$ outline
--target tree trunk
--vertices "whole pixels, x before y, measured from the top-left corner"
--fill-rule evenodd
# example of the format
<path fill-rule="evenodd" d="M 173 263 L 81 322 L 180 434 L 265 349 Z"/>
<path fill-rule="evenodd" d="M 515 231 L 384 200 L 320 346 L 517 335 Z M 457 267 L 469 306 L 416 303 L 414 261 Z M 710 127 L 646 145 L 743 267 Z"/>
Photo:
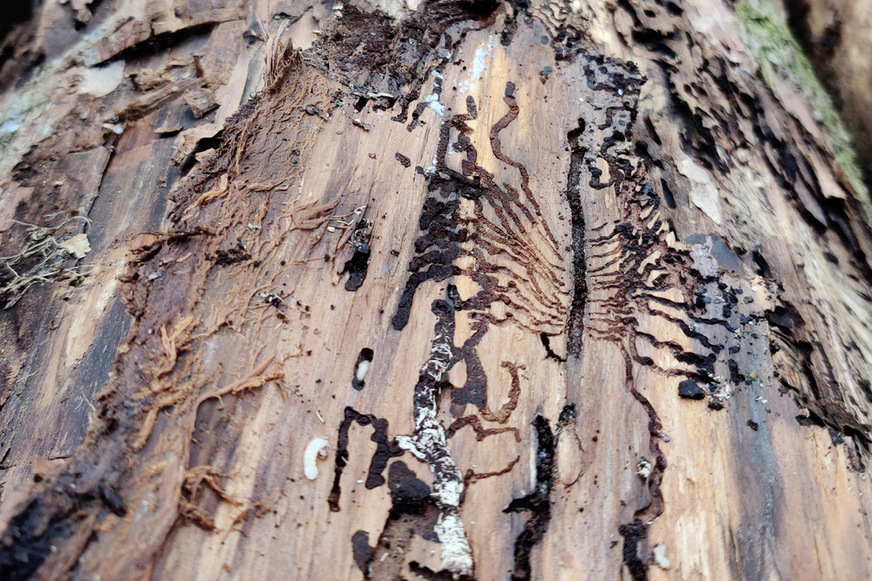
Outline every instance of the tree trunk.
<path fill-rule="evenodd" d="M 811 58 L 820 77 L 831 92 L 852 136 L 858 158 L 865 171 L 867 184 L 872 180 L 872 120 L 868 113 L 872 107 L 872 93 L 868 90 L 872 82 L 872 60 L 868 56 L 872 50 L 872 36 L 868 32 L 872 23 L 872 5 L 865 2 L 853 2 L 849 0 L 783 0 L 788 19 Z"/>
<path fill-rule="evenodd" d="M 714 0 L 599 3 L 396 2 L 339 4 L 83 0 L 42 5 L 7 37 L 2 110 L 2 296 L 0 578 L 630 579 L 701 578 L 865 578 L 872 569 L 866 469 L 870 431 L 872 325 L 869 223 L 856 189 L 838 164 L 802 90 L 753 59 L 747 29 L 729 6 Z"/>

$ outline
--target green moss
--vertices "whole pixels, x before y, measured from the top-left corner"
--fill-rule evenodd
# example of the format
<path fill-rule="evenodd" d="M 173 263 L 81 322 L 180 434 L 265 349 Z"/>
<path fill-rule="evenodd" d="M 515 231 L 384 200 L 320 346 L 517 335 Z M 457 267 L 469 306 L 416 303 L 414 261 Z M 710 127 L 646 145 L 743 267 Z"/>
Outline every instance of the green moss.
<path fill-rule="evenodd" d="M 872 205 L 852 144 L 829 95 L 815 73 L 811 63 L 798 43 L 784 18 L 768 0 L 744 0 L 736 10 L 745 43 L 758 65 L 764 79 L 775 94 L 780 83 L 789 82 L 806 96 L 812 108 L 812 114 L 824 127 L 829 147 L 865 207 L 868 214 L 872 217 Z"/>

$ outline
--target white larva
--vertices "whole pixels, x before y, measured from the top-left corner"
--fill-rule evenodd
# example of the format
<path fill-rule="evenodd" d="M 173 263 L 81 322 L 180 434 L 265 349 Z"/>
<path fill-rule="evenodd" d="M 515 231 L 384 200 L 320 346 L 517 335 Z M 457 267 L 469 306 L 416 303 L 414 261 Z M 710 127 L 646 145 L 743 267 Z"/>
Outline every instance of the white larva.
<path fill-rule="evenodd" d="M 359 362 L 357 366 L 356 373 L 356 378 L 359 383 L 363 383 L 367 372 L 370 366 L 371 362 L 364 359 Z"/>
<path fill-rule="evenodd" d="M 326 457 L 325 449 L 328 445 L 328 440 L 324 437 L 319 437 L 310 441 L 305 450 L 303 459 L 304 463 L 304 474 L 308 479 L 313 480 L 317 478 L 318 472 L 317 461 L 319 457 Z"/>

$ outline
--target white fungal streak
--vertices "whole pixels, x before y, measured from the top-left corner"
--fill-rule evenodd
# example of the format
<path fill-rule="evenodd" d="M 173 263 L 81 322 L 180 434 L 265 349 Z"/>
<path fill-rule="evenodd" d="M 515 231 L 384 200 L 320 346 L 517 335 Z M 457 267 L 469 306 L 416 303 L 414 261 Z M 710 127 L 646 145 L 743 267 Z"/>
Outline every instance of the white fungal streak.
<path fill-rule="evenodd" d="M 472 67 L 472 72 L 470 77 L 473 82 L 477 81 L 482 75 L 486 67 L 486 59 L 491 53 L 495 45 L 492 35 L 489 35 L 487 46 L 477 48 L 474 55 Z"/>
<path fill-rule="evenodd" d="M 653 467 L 651 463 L 645 458 L 641 458 L 638 463 L 636 474 L 640 476 L 642 479 L 647 480 L 651 475 Z"/>
<path fill-rule="evenodd" d="M 439 102 L 439 95 L 435 93 L 431 93 L 425 100 L 429 107 L 441 116 L 444 116 L 446 112 L 446 108 L 445 105 Z"/>
<path fill-rule="evenodd" d="M 444 116 L 446 112 L 446 106 L 438 101 L 440 96 L 434 89 L 434 92 L 427 96 L 424 101 L 433 110 L 439 115 Z M 443 79 L 442 74 L 437 71 L 433 71 L 432 76 L 440 81 Z"/>
<path fill-rule="evenodd" d="M 421 369 L 416 390 L 416 406 L 414 411 L 415 429 L 413 436 L 397 436 L 397 442 L 400 447 L 409 451 L 420 460 L 429 464 L 433 477 L 433 495 L 440 512 L 437 524 L 434 529 L 441 543 L 441 568 L 455 575 L 472 575 L 474 570 L 472 552 L 466 537 L 463 523 L 459 515 L 460 498 L 463 491 L 463 479 L 449 452 L 444 431 L 437 417 L 437 388 L 452 358 L 453 335 L 441 332 L 433 340 L 430 356 Z"/>
<path fill-rule="evenodd" d="M 455 511 L 440 514 L 438 521 L 434 529 L 441 543 L 441 564 L 443 569 L 461 575 L 471 575 L 473 571 L 473 562 L 470 547 L 464 533 L 463 523 Z"/>
<path fill-rule="evenodd" d="M 666 547 L 661 543 L 659 543 L 653 547 L 653 553 L 654 559 L 657 565 L 662 569 L 667 570 L 671 568 L 671 564 L 670 560 L 666 556 Z"/>
<path fill-rule="evenodd" d="M 366 360 L 362 360 L 358 363 L 355 375 L 356 379 L 359 383 L 363 383 L 367 372 L 370 366 L 371 362 Z"/>
<path fill-rule="evenodd" d="M 430 357 L 421 369 L 421 373 L 436 382 L 440 382 L 447 367 L 452 355 L 451 345 L 445 341 L 445 336 L 439 335 L 434 340 Z"/>
<path fill-rule="evenodd" d="M 315 480 L 318 475 L 317 459 L 328 445 L 328 439 L 324 437 L 319 437 L 310 441 L 305 450 L 303 459 L 304 463 L 304 472 L 306 477 L 311 480 Z M 325 453 L 323 457 L 327 457 Z"/>
<path fill-rule="evenodd" d="M 399 447 L 404 450 L 411 452 L 417 459 L 424 461 L 426 460 L 426 455 L 417 448 L 414 438 L 410 436 L 397 435 L 395 439 Z"/>

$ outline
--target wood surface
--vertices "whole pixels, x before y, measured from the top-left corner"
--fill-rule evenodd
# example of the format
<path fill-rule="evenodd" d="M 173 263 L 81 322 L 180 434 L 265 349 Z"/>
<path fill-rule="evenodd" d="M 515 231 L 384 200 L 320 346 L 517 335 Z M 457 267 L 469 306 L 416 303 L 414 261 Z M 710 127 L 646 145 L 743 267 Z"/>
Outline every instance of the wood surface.
<path fill-rule="evenodd" d="M 3 294 L 0 432 L 0 577 L 49 579 L 615 579 L 864 579 L 872 569 L 868 507 L 872 334 L 869 220 L 798 89 L 766 86 L 737 31 L 730 6 L 711 0 L 685 2 L 344 4 L 164 1 L 46 4 L 21 31 L 2 102 L 4 114 L 0 254 L 48 280 Z M 310 449 L 318 475 L 307 478 L 306 449 L 326 437 L 326 459 Z M 79 260 L 65 245 L 85 233 L 91 249 Z"/>

